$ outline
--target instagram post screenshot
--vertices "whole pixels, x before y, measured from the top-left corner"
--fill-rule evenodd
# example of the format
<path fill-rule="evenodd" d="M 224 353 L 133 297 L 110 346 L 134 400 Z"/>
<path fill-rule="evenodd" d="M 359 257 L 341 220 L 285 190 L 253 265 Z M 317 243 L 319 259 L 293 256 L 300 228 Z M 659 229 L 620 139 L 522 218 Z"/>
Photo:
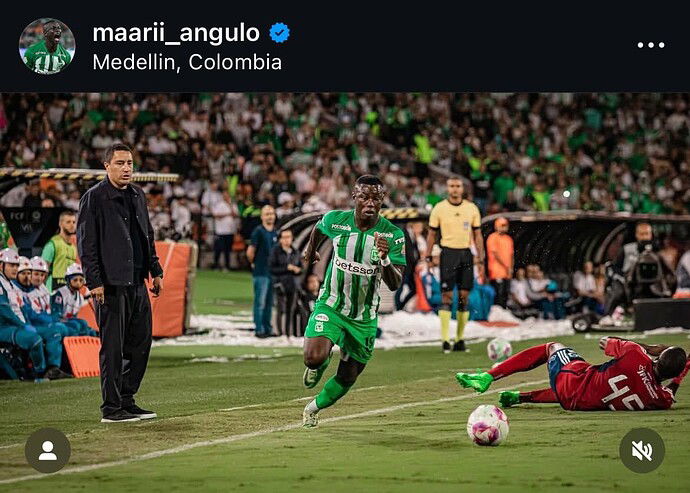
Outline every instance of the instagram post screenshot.
<path fill-rule="evenodd" d="M 508 492 L 687 492 L 690 488 L 690 253 L 690 41 L 685 20 L 674 4 L 572 3 L 305 3 L 35 3 L 4 5 L 0 28 L 0 492 Z"/>

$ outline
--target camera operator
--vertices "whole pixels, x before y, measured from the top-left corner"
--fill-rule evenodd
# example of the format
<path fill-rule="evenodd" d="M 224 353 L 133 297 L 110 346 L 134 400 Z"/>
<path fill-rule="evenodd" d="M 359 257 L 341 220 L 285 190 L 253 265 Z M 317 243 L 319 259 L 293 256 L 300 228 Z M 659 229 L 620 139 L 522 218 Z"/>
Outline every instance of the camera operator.
<path fill-rule="evenodd" d="M 624 245 L 616 260 L 612 265 L 608 274 L 610 285 L 606 294 L 605 315 L 600 321 L 600 325 L 613 325 L 614 321 L 611 316 L 618 305 L 626 305 L 634 299 L 641 298 L 647 298 L 670 297 L 672 292 L 669 285 L 669 277 L 668 268 L 657 252 L 659 248 L 654 244 L 652 227 L 649 223 L 644 222 L 636 224 L 635 235 L 636 241 Z"/>

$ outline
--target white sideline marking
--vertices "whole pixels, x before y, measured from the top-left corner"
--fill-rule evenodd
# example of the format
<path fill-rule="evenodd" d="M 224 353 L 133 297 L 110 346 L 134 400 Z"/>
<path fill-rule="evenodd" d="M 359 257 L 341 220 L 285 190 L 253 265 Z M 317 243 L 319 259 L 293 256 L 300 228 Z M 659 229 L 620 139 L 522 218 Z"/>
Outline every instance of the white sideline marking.
<path fill-rule="evenodd" d="M 235 407 L 225 408 L 219 409 L 219 411 L 231 411 L 244 409 L 251 408 L 259 407 L 265 404 L 250 404 L 252 405 L 239 406 Z"/>
<path fill-rule="evenodd" d="M 96 464 L 87 465 L 64 469 L 52 474 L 35 474 L 0 480 L 0 484 L 9 484 L 54 476 L 85 472 L 153 459 L 202 447 L 220 445 L 279 432 L 294 430 L 302 427 L 302 423 L 298 422 L 281 426 L 212 440 L 202 441 L 148 453 L 130 458 Z M 522 383 L 518 385 L 488 391 L 482 394 L 473 393 L 427 401 L 422 401 L 400 404 L 353 414 L 323 419 L 320 423 L 328 423 L 392 412 L 415 407 L 458 401 L 498 393 L 502 391 L 546 383 L 547 379 Z"/>
<path fill-rule="evenodd" d="M 271 403 L 271 402 L 247 405 L 243 406 L 234 407 L 219 409 L 219 411 L 232 411 L 269 405 L 283 404 L 289 402 L 298 402 L 310 400 L 314 399 L 315 396 L 308 396 L 294 399 L 287 401 Z M 391 386 L 389 385 L 383 385 L 381 386 L 375 386 L 359 388 L 355 388 L 350 392 L 358 392 L 386 388 Z M 434 377 L 429 379 L 414 380 L 414 382 L 419 382 L 427 380 L 436 380 L 440 377 Z M 473 371 L 476 369 L 463 369 L 462 371 Z"/>
<path fill-rule="evenodd" d="M 297 402 L 309 400 L 313 400 L 314 396 L 309 396 L 293 399 L 288 401 L 273 403 L 268 402 L 266 403 L 253 404 L 241 406 L 219 409 L 219 411 L 233 411 L 264 406 L 265 405 L 270 405 L 283 404 L 287 402 Z M 376 386 L 360 388 L 353 389 L 352 392 L 358 392 L 377 389 L 380 389 L 388 387 L 386 384 L 382 386 Z"/>
<path fill-rule="evenodd" d="M 252 404 L 243 406 L 239 406 L 219 409 L 218 411 L 232 411 L 258 407 L 269 405 L 283 404 L 289 402 L 298 402 L 310 400 L 314 398 L 314 396 L 308 396 L 306 397 L 298 398 L 288 401 L 281 402 Z M 350 392 L 357 392 L 385 388 L 389 387 L 391 385 L 384 385 L 382 386 L 376 386 L 360 388 L 355 388 Z M 3 445 L 0 446 L 0 450 L 15 447 L 24 446 L 25 442 Z M 472 372 L 477 371 L 477 368 L 463 368 L 450 371 L 454 374 L 459 371 L 464 372 Z M 263 373 L 262 376 L 276 375 L 281 376 L 294 374 L 289 372 L 281 372 L 279 373 Z M 186 416 L 173 416 L 167 417 L 158 418 L 156 422 L 181 418 Z M 416 380 L 412 382 L 421 382 L 433 380 L 446 377 L 433 377 L 429 378 Z M 85 432 L 76 432 L 66 435 L 68 438 L 79 435 Z M 89 432 L 98 431 L 103 429 L 101 426 L 100 428 L 89 430 Z"/>

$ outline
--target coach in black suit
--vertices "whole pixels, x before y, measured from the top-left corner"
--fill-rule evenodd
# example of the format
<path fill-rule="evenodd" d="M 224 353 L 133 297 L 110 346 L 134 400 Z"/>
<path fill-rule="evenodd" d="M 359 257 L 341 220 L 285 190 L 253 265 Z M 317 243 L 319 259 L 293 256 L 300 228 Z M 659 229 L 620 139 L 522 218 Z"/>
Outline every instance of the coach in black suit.
<path fill-rule="evenodd" d="M 77 227 L 78 248 L 87 284 L 96 303 L 96 314 L 101 340 L 100 363 L 103 422 L 137 421 L 156 417 L 156 413 L 142 409 L 135 404 L 134 397 L 144 376 L 152 342 L 151 308 L 144 280 L 152 275 L 154 296 L 158 296 L 162 288 L 163 272 L 155 252 L 154 235 L 149 219 L 145 194 L 140 187 L 131 183 L 133 172 L 133 158 L 131 150 L 124 144 L 114 144 L 106 150 L 104 164 L 108 177 L 88 190 L 80 200 Z"/>

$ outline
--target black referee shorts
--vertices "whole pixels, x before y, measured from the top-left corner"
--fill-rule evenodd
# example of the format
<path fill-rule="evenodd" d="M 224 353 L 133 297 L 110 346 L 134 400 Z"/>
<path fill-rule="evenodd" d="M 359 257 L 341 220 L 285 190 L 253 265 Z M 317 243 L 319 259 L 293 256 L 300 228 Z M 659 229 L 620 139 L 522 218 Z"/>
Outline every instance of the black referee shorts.
<path fill-rule="evenodd" d="M 457 249 L 442 247 L 440 262 L 441 291 L 452 291 L 456 285 L 461 290 L 471 290 L 473 286 L 474 274 L 473 256 L 469 248 L 463 249 Z"/>

